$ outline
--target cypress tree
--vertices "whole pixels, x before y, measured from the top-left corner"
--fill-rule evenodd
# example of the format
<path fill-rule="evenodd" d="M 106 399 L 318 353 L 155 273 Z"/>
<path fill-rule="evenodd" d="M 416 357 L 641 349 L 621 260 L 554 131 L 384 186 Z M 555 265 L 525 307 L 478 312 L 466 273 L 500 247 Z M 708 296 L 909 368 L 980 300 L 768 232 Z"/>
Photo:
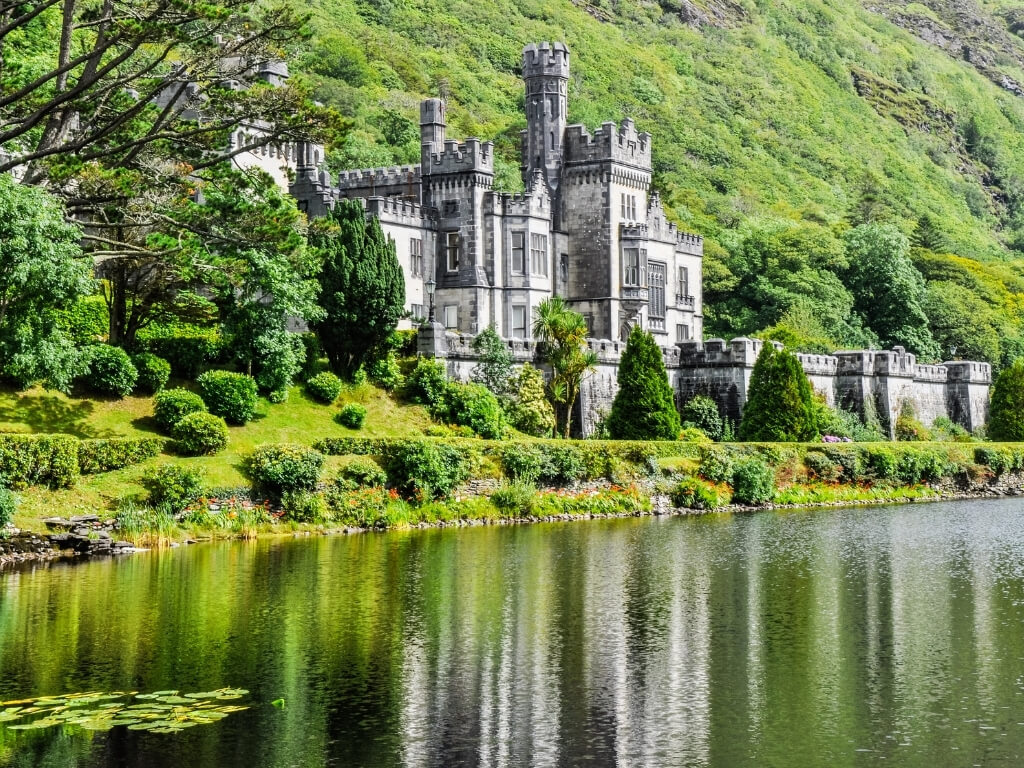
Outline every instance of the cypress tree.
<path fill-rule="evenodd" d="M 382 347 L 403 313 L 405 298 L 405 282 L 393 242 L 386 238 L 376 218 L 368 222 L 361 202 L 357 200 L 341 200 L 328 218 L 317 222 L 310 236 L 311 244 L 318 248 L 323 258 L 323 265 L 318 280 L 321 288 L 320 299 L 326 317 L 312 325 L 333 369 L 348 380 Z"/>
<path fill-rule="evenodd" d="M 618 389 L 607 423 L 612 439 L 661 440 L 676 440 L 682 427 L 666 372 L 661 351 L 652 335 L 635 325 L 629 335 L 618 373 Z"/>
<path fill-rule="evenodd" d="M 1009 441 L 1024 441 L 1024 358 L 1019 358 L 1008 367 L 1003 369 L 997 377 L 992 390 L 988 431 L 988 435 L 992 440 Z"/>
<path fill-rule="evenodd" d="M 796 356 L 784 350 L 777 350 L 771 343 L 765 343 L 752 372 L 748 395 L 739 432 L 740 439 L 746 441 L 784 442 L 807 441 L 816 439 L 818 433 L 810 384 Z"/>

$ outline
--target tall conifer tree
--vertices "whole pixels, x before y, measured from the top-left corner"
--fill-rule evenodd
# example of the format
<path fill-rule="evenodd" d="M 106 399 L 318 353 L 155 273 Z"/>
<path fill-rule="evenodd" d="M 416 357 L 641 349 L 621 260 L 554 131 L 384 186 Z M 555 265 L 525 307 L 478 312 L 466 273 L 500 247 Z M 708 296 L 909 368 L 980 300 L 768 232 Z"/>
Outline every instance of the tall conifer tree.
<path fill-rule="evenodd" d="M 818 434 L 810 384 L 796 356 L 784 350 L 778 350 L 770 343 L 765 343 L 752 371 L 751 380 L 739 432 L 740 439 L 745 441 L 792 442 L 814 440 Z"/>
<path fill-rule="evenodd" d="M 359 200 L 341 200 L 323 224 L 310 233 L 310 241 L 323 255 L 323 266 L 319 276 L 321 302 L 326 317 L 312 325 L 333 369 L 348 380 L 384 343 L 402 315 L 405 299 L 405 281 L 397 256 L 394 242 L 386 238 L 377 219 L 367 221 L 362 204 Z"/>
<path fill-rule="evenodd" d="M 615 439 L 658 440 L 676 440 L 682 427 L 664 364 L 661 351 L 652 335 L 635 325 L 630 333 L 618 372 L 618 389 L 607 424 L 611 437 Z"/>

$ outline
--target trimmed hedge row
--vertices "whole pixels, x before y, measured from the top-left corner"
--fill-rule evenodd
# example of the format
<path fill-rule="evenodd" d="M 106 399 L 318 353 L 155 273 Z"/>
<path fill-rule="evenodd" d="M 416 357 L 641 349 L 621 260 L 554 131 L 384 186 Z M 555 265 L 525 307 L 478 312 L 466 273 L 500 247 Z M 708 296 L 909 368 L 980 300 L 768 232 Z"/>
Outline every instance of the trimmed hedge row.
<path fill-rule="evenodd" d="M 77 452 L 79 473 L 83 475 L 96 474 L 112 471 L 140 463 L 157 455 L 164 449 L 165 441 L 161 438 L 116 438 L 114 439 L 86 439 L 79 442 Z"/>

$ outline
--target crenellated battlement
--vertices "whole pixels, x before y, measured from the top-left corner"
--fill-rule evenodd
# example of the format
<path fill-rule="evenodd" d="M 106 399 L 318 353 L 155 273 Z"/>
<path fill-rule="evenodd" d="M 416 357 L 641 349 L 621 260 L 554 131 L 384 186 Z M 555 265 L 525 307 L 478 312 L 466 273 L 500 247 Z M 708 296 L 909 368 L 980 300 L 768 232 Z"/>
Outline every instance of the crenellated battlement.
<path fill-rule="evenodd" d="M 651 135 L 645 132 L 638 132 L 633 121 L 626 117 L 618 127 L 614 122 L 605 122 L 592 136 L 583 125 L 571 125 L 566 128 L 565 155 L 566 164 L 575 164 L 611 161 L 633 166 L 649 172 L 651 168 Z"/>
<path fill-rule="evenodd" d="M 523 48 L 523 68 L 522 75 L 525 80 L 540 77 L 554 77 L 568 79 L 569 75 L 569 51 L 565 44 L 560 42 L 549 43 L 543 42 L 529 44 Z"/>
<path fill-rule="evenodd" d="M 387 222 L 412 226 L 424 227 L 428 225 L 431 218 L 429 210 L 417 203 L 403 198 L 391 197 L 374 197 L 366 199 L 365 205 L 367 212 L 375 216 L 383 222 Z"/>
<path fill-rule="evenodd" d="M 948 382 L 979 384 L 992 384 L 992 368 L 989 363 L 970 361 L 952 361 L 941 364 L 947 371 Z"/>
<path fill-rule="evenodd" d="M 480 173 L 494 175 L 494 162 L 493 141 L 482 142 L 476 138 L 468 138 L 463 144 L 450 139 L 445 141 L 443 151 L 435 153 L 431 144 L 424 144 L 422 170 L 424 176 L 431 175 L 469 173 Z"/>
<path fill-rule="evenodd" d="M 621 225 L 620 230 L 620 236 L 622 240 L 649 240 L 649 227 L 645 224 L 631 223 Z"/>
<path fill-rule="evenodd" d="M 337 188 L 343 191 L 348 189 L 363 188 L 373 186 L 380 187 L 401 185 L 420 182 L 421 170 L 419 165 L 399 166 L 344 171 L 339 174 Z"/>

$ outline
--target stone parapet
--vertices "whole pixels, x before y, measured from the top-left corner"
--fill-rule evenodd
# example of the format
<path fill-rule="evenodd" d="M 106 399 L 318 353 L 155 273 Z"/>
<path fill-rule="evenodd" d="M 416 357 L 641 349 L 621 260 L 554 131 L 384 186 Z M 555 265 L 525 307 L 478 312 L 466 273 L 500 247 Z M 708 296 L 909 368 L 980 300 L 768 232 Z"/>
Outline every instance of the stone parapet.
<path fill-rule="evenodd" d="M 992 369 L 990 364 L 981 362 L 965 361 L 951 361 L 941 364 L 947 371 L 948 381 L 955 382 L 981 384 L 992 384 Z"/>
<path fill-rule="evenodd" d="M 614 122 L 606 122 L 591 135 L 583 125 L 571 125 L 566 127 L 565 161 L 567 165 L 582 163 L 591 163 L 613 161 L 648 171 L 651 169 L 651 135 L 645 132 L 637 132 L 634 122 L 627 117 L 618 127 Z"/>
<path fill-rule="evenodd" d="M 391 187 L 409 184 L 419 184 L 421 175 L 421 170 L 419 165 L 400 166 L 342 171 L 338 177 L 337 188 L 342 191 L 372 187 Z"/>
<path fill-rule="evenodd" d="M 482 142 L 476 138 L 468 138 L 463 144 L 452 140 L 445 140 L 442 151 L 436 153 L 432 144 L 424 144 L 421 163 L 423 176 L 432 175 L 470 173 L 477 173 L 493 175 L 494 169 L 493 141 Z"/>
<path fill-rule="evenodd" d="M 365 200 L 365 207 L 368 212 L 384 222 L 421 227 L 429 226 L 432 222 L 429 210 L 420 204 L 401 198 L 372 197 Z"/>

